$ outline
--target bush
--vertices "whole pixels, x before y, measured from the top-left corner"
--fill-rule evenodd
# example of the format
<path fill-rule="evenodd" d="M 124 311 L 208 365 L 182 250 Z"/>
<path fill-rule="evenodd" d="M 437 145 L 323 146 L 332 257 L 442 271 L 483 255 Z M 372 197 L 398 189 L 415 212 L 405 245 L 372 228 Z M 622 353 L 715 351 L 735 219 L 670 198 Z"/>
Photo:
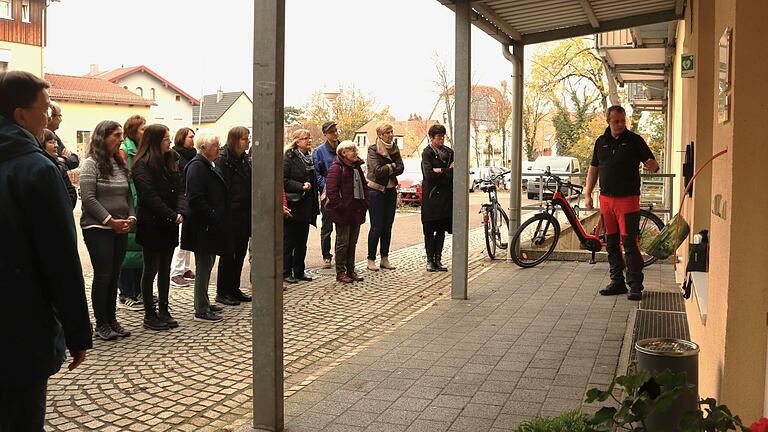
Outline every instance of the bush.
<path fill-rule="evenodd" d="M 592 430 L 588 428 L 585 415 L 576 410 L 573 410 L 556 417 L 548 418 L 542 418 L 526 421 L 515 429 L 515 432 L 586 432 Z"/>

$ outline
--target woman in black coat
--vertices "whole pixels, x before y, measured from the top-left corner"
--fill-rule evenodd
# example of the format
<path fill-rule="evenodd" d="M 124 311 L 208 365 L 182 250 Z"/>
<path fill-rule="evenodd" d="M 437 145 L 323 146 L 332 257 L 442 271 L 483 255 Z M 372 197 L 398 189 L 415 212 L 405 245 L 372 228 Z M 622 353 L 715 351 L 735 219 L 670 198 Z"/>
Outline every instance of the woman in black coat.
<path fill-rule="evenodd" d="M 423 151 L 421 166 L 423 175 L 421 220 L 422 220 L 427 258 L 427 272 L 448 271 L 442 264 L 441 257 L 446 232 L 452 233 L 452 210 L 454 157 L 452 149 L 444 146 L 444 141 L 446 130 L 443 125 L 433 125 L 428 132 L 430 143 Z"/>
<path fill-rule="evenodd" d="M 217 255 L 222 256 L 232 252 L 231 240 L 227 226 L 231 224 L 230 211 L 230 200 L 227 186 L 221 174 L 215 170 L 213 163 L 219 155 L 219 137 L 211 133 L 199 131 L 195 137 L 195 146 L 199 153 L 187 165 L 185 169 L 187 207 L 187 218 L 182 227 L 181 245 L 183 249 L 194 252 L 197 272 L 194 285 L 195 319 L 207 322 L 221 321 L 221 316 L 216 313 L 222 310 L 220 306 L 210 304 L 208 296 L 208 288 L 211 272 Z"/>
<path fill-rule="evenodd" d="M 293 132 L 290 145 L 286 148 L 283 160 L 284 180 L 284 189 L 292 217 L 284 219 L 284 281 L 288 283 L 295 283 L 300 280 L 309 281 L 313 279 L 305 274 L 305 260 L 309 230 L 309 225 L 316 225 L 316 219 L 320 211 L 318 197 L 318 190 L 313 161 L 310 154 L 311 146 L 311 136 L 309 131 L 305 129 L 300 129 Z"/>
<path fill-rule="evenodd" d="M 241 302 L 251 302 L 251 297 L 243 293 L 240 288 L 240 278 L 244 261 L 248 248 L 248 243 L 251 232 L 251 163 L 246 153 L 250 144 L 250 131 L 245 127 L 239 126 L 233 128 L 228 132 L 227 143 L 215 163 L 216 169 L 223 177 L 228 187 L 231 205 L 232 224 L 227 226 L 233 247 L 233 252 L 220 256 L 217 275 L 217 291 L 216 302 L 228 305 L 237 305 Z"/>

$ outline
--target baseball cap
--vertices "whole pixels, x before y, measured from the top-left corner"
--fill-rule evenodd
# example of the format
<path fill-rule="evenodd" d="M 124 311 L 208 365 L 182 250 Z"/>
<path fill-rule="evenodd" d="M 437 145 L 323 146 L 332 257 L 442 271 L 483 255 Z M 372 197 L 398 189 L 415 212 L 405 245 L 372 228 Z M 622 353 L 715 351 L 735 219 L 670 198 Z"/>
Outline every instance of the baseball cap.
<path fill-rule="evenodd" d="M 337 126 L 337 123 L 333 121 L 329 121 L 322 124 L 322 131 L 323 133 L 327 133 L 331 127 L 336 126 Z"/>

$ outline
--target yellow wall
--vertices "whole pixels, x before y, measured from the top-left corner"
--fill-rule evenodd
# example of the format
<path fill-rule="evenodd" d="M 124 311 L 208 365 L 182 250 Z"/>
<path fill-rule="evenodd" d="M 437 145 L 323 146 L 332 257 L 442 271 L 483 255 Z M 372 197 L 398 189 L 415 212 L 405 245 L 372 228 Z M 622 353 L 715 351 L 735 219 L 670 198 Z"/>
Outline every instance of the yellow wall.
<path fill-rule="evenodd" d="M 3 41 L 0 41 L 0 50 L 5 50 L 10 51 L 11 60 L 9 66 L 9 70 L 26 71 L 34 74 L 39 77 L 43 77 L 43 48 L 38 46 L 21 44 Z"/>
<path fill-rule="evenodd" d="M 697 178 L 693 200 L 685 213 L 695 229 L 710 228 L 710 266 L 706 323 L 701 320 L 695 295 L 687 304 L 687 315 L 692 338 L 701 348 L 699 364 L 699 392 L 701 397 L 714 397 L 726 404 L 748 424 L 763 415 L 765 400 L 768 294 L 768 283 L 763 270 L 768 262 L 768 231 L 761 228 L 768 210 L 768 201 L 760 196 L 764 189 L 768 146 L 764 144 L 761 120 L 768 117 L 768 92 L 762 81 L 768 74 L 768 63 L 762 60 L 767 40 L 759 17 L 768 15 L 768 3 L 745 0 L 696 0 L 694 4 L 693 34 L 684 34 L 678 54 L 683 50 L 696 53 L 696 79 L 682 80 L 676 67 L 674 99 L 681 103 L 674 112 L 673 128 L 679 150 L 683 150 L 685 143 L 695 140 L 697 169 L 714 153 L 727 148 L 728 153 L 713 162 L 711 172 Z M 730 57 L 731 97 L 730 121 L 723 123 L 717 122 L 717 74 L 719 67 L 717 42 L 726 27 L 733 28 Z M 726 203 L 724 217 L 713 215 L 711 209 L 713 195 L 721 195 Z"/>
<path fill-rule="evenodd" d="M 81 130 L 92 131 L 99 122 L 103 120 L 112 120 L 116 121 L 122 125 L 128 117 L 135 114 L 139 114 L 147 118 L 149 115 L 149 107 L 87 103 L 57 100 L 56 102 L 61 106 L 62 112 L 62 122 L 57 133 L 67 148 L 79 155 L 81 159 L 85 157 L 83 146 L 77 147 L 77 131 Z"/>
<path fill-rule="evenodd" d="M 194 122 L 193 129 L 211 129 L 219 136 L 222 144 L 226 142 L 228 131 L 235 126 L 243 126 L 251 129 L 253 121 L 252 103 L 244 93 L 237 100 L 216 123 L 202 123 L 198 126 L 197 122 Z"/>

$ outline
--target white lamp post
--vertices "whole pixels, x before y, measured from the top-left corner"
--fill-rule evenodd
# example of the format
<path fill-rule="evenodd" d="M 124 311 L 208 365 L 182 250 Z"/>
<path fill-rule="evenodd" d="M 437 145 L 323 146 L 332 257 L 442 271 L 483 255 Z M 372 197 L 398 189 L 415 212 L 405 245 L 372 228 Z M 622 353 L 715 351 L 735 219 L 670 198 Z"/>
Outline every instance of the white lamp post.
<path fill-rule="evenodd" d="M 325 92 L 323 93 L 329 103 L 330 113 L 330 119 L 328 120 L 333 120 L 333 102 L 337 99 L 340 94 L 340 92 L 336 91 L 328 91 L 330 92 Z"/>

